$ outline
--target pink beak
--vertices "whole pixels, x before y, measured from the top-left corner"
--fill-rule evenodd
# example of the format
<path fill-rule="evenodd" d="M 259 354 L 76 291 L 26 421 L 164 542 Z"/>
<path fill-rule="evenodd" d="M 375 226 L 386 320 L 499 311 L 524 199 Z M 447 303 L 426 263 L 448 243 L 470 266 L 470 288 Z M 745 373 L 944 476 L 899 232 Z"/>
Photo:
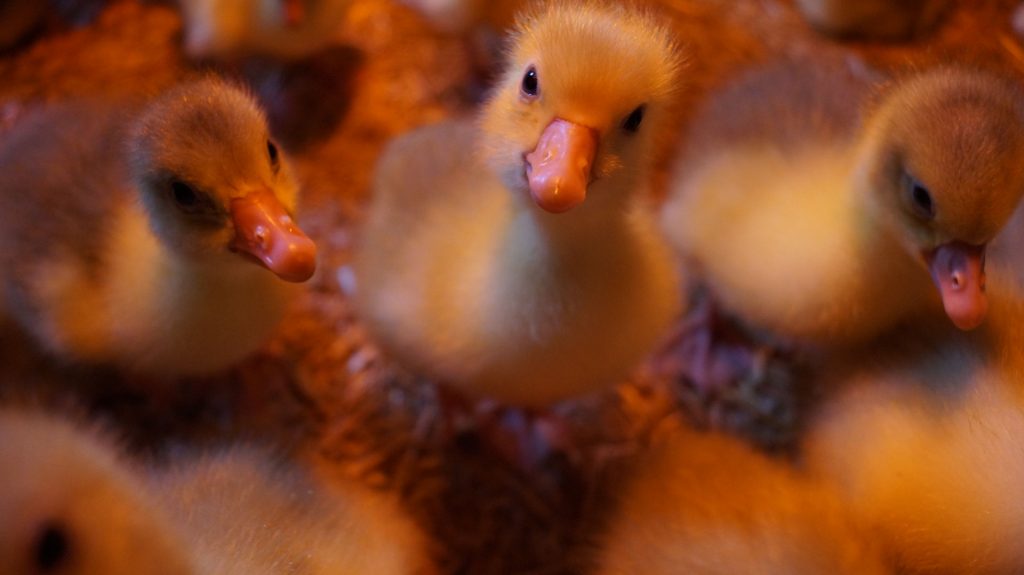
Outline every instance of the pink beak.
<path fill-rule="evenodd" d="M 308 280 L 314 273 L 316 266 L 316 245 L 297 226 L 277 197 L 268 189 L 262 189 L 232 200 L 230 210 L 236 233 L 231 249 L 252 255 L 268 269 L 285 281 L 300 282 Z"/>
<path fill-rule="evenodd" d="M 534 151 L 527 154 L 527 175 L 532 198 L 539 207 L 553 213 L 566 212 L 584 201 L 589 183 L 598 137 L 593 129 L 556 118 L 545 128 Z"/>
<path fill-rule="evenodd" d="M 985 245 L 975 246 L 960 242 L 952 242 L 938 247 L 927 258 L 932 277 L 940 293 L 946 313 L 956 326 L 963 330 L 970 330 L 980 326 L 987 312 L 987 299 L 985 293 Z"/>

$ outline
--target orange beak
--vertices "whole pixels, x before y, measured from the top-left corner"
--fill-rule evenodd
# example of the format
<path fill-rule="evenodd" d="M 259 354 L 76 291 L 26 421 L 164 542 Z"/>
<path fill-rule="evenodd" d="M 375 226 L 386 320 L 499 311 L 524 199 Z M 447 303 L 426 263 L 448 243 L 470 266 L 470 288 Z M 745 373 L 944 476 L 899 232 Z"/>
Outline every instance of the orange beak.
<path fill-rule="evenodd" d="M 268 269 L 285 281 L 300 282 L 308 280 L 316 270 L 316 247 L 312 240 L 301 231 L 276 196 L 268 189 L 262 189 L 232 200 L 230 210 L 236 234 L 231 246 L 233 250 L 252 255 Z"/>
<path fill-rule="evenodd" d="M 982 323 L 987 312 L 987 299 L 985 293 L 985 245 L 975 246 L 959 242 L 952 242 L 938 247 L 927 258 L 933 280 L 940 293 L 946 313 L 956 326 L 964 331 L 976 328 Z"/>
<path fill-rule="evenodd" d="M 590 128 L 557 118 L 545 128 L 534 151 L 526 155 L 529 187 L 535 203 L 544 210 L 554 213 L 565 212 L 580 204 L 585 200 L 598 140 L 596 132 Z"/>

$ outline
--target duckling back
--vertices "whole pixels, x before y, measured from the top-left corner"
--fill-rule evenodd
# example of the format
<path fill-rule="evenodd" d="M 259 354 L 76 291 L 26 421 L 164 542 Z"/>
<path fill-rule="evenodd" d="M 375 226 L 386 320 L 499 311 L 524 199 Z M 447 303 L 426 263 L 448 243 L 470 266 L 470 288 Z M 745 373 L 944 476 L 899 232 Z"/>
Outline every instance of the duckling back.
<path fill-rule="evenodd" d="M 714 574 L 880 574 L 889 572 L 879 552 L 853 521 L 838 497 L 826 484 L 818 483 L 728 437 L 686 430 L 642 457 L 618 497 L 620 502 L 608 520 L 609 526 L 601 540 L 596 572 L 603 575 L 634 574 L 657 575 L 673 573 Z"/>
<path fill-rule="evenodd" d="M 255 448 L 236 448 L 180 462 L 154 474 L 151 487 L 193 545 L 203 572 L 222 574 L 290 573 L 312 575 L 343 573 L 374 575 L 411 575 L 428 573 L 429 561 L 423 535 L 394 500 L 353 482 L 331 489 Z"/>

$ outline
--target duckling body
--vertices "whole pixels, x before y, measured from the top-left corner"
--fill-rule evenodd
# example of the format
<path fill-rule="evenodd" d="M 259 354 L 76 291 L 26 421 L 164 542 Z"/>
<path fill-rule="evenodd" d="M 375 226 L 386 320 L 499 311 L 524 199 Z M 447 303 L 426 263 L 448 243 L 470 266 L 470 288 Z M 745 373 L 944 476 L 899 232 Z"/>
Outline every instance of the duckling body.
<path fill-rule="evenodd" d="M 202 572 L 225 575 L 289 573 L 316 575 L 334 573 L 409 575 L 427 573 L 428 561 L 424 536 L 394 501 L 363 486 L 351 483 L 330 491 L 297 470 L 286 467 L 256 449 L 234 448 L 227 451 L 180 463 L 154 475 L 153 489 L 195 549 Z"/>
<path fill-rule="evenodd" d="M 860 362 L 859 366 L 834 372 L 822 385 L 843 390 L 828 400 L 813 417 L 805 447 L 808 465 L 826 480 L 835 483 L 858 520 L 878 535 L 904 573 L 1016 573 L 1024 569 L 1024 554 L 1017 543 L 1024 534 L 1024 518 L 1018 493 L 1024 472 L 1020 451 L 1024 440 L 1024 396 L 1021 389 L 1022 363 L 1019 358 L 1021 305 L 1013 304 L 1016 309 L 993 311 L 1017 324 L 976 338 L 954 338 L 898 353 L 879 362 Z"/>
<path fill-rule="evenodd" d="M 639 198 L 646 150 L 676 67 L 667 33 L 645 18 L 616 7 L 566 5 L 541 11 L 524 21 L 507 73 L 476 124 L 464 120 L 427 128 L 395 141 L 378 165 L 373 202 L 356 263 L 358 311 L 385 348 L 409 366 L 464 389 L 512 403 L 540 405 L 593 390 L 625 374 L 650 350 L 679 310 L 676 275 L 669 256 Z M 646 125 L 624 134 L 622 121 L 646 114 Z M 568 73 L 575 68 L 595 70 L 593 74 Z"/>
<path fill-rule="evenodd" d="M 198 572 L 188 549 L 163 512 L 153 501 L 145 487 L 127 463 L 122 460 L 108 438 L 94 429 L 73 424 L 50 415 L 2 407 L 0 414 L 0 463 L 6 471 L 0 488 L 0 560 L 5 574 L 24 575 L 43 573 L 66 573 L 70 575 L 129 575 L 143 571 L 157 575 L 190 575 Z"/>
<path fill-rule="evenodd" d="M 997 77 L 955 69 L 936 69 L 894 83 L 865 114 L 848 102 L 861 101 L 872 87 L 860 78 L 823 67 L 786 65 L 756 71 L 712 99 L 695 122 L 688 152 L 677 162 L 672 194 L 662 213 L 663 228 L 722 304 L 752 326 L 784 338 L 827 347 L 861 342 L 899 323 L 944 311 L 961 329 L 975 328 L 985 317 L 983 249 L 1005 223 L 1019 201 L 1024 179 L 1019 160 L 1024 156 L 1020 99 L 1014 89 Z"/>
<path fill-rule="evenodd" d="M 653 575 L 684 573 L 703 575 L 744 573 L 755 574 L 878 574 L 890 572 L 877 549 L 856 526 L 837 496 L 826 484 L 817 483 L 731 437 L 686 430 L 641 457 L 623 489 L 600 543 L 596 573 L 603 575 L 638 573 Z"/>
<path fill-rule="evenodd" d="M 112 364 L 144 373 L 199 374 L 225 368 L 255 350 L 279 323 L 295 289 L 281 279 L 299 281 L 311 275 L 316 256 L 312 244 L 290 220 L 298 189 L 287 165 L 271 166 L 266 129 L 259 111 L 246 94 L 218 81 L 206 80 L 184 86 L 125 115 L 124 110 L 97 102 L 73 103 L 48 109 L 18 125 L 0 150 L 3 225 L 0 238 L 4 308 L 49 351 L 65 360 Z M 242 197 L 260 198 L 259 206 Z"/>
<path fill-rule="evenodd" d="M 180 0 L 184 32 L 185 51 L 192 57 L 222 59 L 253 55 L 267 56 L 284 60 L 293 60 L 309 56 L 329 46 L 335 38 L 350 4 L 349 0 Z"/>

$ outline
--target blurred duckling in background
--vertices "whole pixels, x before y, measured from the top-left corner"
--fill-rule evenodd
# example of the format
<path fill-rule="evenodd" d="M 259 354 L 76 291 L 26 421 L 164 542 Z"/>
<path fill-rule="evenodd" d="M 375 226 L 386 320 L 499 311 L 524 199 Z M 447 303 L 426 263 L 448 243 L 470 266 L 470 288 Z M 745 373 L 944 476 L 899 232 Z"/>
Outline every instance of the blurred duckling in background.
<path fill-rule="evenodd" d="M 340 572 L 364 575 L 418 575 L 432 572 L 424 535 L 394 500 L 353 482 L 332 491 L 256 448 L 234 448 L 212 455 L 178 461 L 172 466 L 147 469 L 124 462 L 114 440 L 93 428 L 36 411 L 0 408 L 0 460 L 8 474 L 0 486 L 0 559 L 5 575 L 67 574 L 72 575 L 111 575 L 144 573 L 158 575 L 240 575 L 294 573 L 317 575 Z"/>
<path fill-rule="evenodd" d="M 911 40 L 932 30 L 950 8 L 951 0 L 796 0 L 796 6 L 810 24 L 822 33 L 839 38 L 850 39 L 893 41 Z"/>
<path fill-rule="evenodd" d="M 724 435 L 685 430 L 640 456 L 623 487 L 599 543 L 595 573 L 602 575 L 665 575 L 683 573 L 698 575 L 730 575 L 739 573 L 756 575 L 881 574 L 890 572 L 877 549 L 855 525 L 849 513 L 827 484 L 816 483 L 780 461 L 772 460 L 734 438 Z"/>
<path fill-rule="evenodd" d="M 284 154 L 270 138 L 261 111 L 247 94 L 221 81 L 211 78 L 187 83 L 126 114 L 124 104 L 95 101 L 74 102 L 47 107 L 18 123 L 0 147 L 0 283 L 5 309 L 53 355 L 74 362 L 112 364 L 134 372 L 167 376 L 201 374 L 224 369 L 255 351 L 277 327 L 295 291 L 290 283 L 306 281 L 315 271 L 315 245 L 294 223 L 298 187 Z"/>
<path fill-rule="evenodd" d="M 653 348 L 680 308 L 676 269 L 642 201 L 653 136 L 665 121 L 667 98 L 678 82 L 679 58 L 669 31 L 647 15 L 621 6 L 595 3 L 552 3 L 523 19 L 513 38 L 508 67 L 476 122 L 455 121 L 426 128 L 396 140 L 379 161 L 370 209 L 356 261 L 356 308 L 380 343 L 404 365 L 467 391 L 513 404 L 539 406 L 608 386 L 629 371 Z"/>
<path fill-rule="evenodd" d="M 293 60 L 309 56 L 329 46 L 335 38 L 349 6 L 350 0 L 179 0 L 183 20 L 185 52 L 193 58 L 221 60 L 253 55 L 261 55 L 283 60 Z"/>
<path fill-rule="evenodd" d="M 152 486 L 155 494 L 168 510 L 195 551 L 200 572 L 221 575 L 247 575 L 263 573 L 300 573 L 311 575 L 338 573 L 366 575 L 416 575 L 431 572 L 425 536 L 396 502 L 367 487 L 351 482 L 329 490 L 295 468 L 289 468 L 255 448 L 235 448 L 196 459 L 181 461 L 154 475 Z"/>
<path fill-rule="evenodd" d="M 111 440 L 97 429 L 74 424 L 51 415 L 6 407 L 0 409 L 0 465 L 5 471 L 0 486 L 0 569 L 5 575 L 35 575 L 49 573 L 68 575 L 135 575 L 142 572 L 158 575 L 190 575 L 198 572 L 184 543 L 170 521 L 149 495 L 144 484 L 126 462 L 121 460 Z"/>
<path fill-rule="evenodd" d="M 1001 230 L 1024 193 L 1024 110 L 1019 92 L 1011 82 L 991 74 L 950 67 L 921 72 L 893 83 L 865 113 L 863 121 L 850 103 L 863 101 L 870 87 L 858 77 L 818 66 L 787 64 L 754 71 L 711 98 L 694 123 L 688 152 L 676 162 L 672 195 L 662 213 L 663 228 L 720 304 L 749 325 L 787 339 L 826 348 L 862 342 L 901 322 L 944 314 L 960 329 L 973 329 L 983 321 L 987 310 L 984 269 L 986 244 Z"/>
<path fill-rule="evenodd" d="M 885 543 L 902 572 L 920 574 L 1004 574 L 1024 572 L 1024 551 L 1019 544 L 1024 534 L 1024 509 L 1019 492 L 1024 481 L 1024 357 L 1021 352 L 1024 335 L 1024 302 L 997 300 L 998 283 L 993 282 L 993 317 L 985 332 L 897 347 L 884 357 L 860 358 L 854 365 L 834 370 L 821 384 L 824 389 L 840 389 L 814 414 L 805 446 L 808 467 L 838 486 L 856 517 Z"/>

